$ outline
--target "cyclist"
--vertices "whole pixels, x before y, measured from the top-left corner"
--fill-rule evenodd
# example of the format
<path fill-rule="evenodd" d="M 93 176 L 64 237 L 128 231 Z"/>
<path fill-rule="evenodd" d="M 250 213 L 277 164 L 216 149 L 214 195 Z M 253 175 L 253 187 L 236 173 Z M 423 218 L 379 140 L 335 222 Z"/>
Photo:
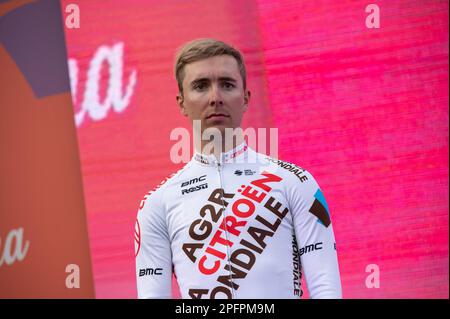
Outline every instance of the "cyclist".
<path fill-rule="evenodd" d="M 241 53 L 226 43 L 210 39 L 198 39 L 187 44 L 180 50 L 176 58 L 175 73 L 179 90 L 177 100 L 181 113 L 193 123 L 199 120 L 199 134 L 212 131 L 208 139 L 202 139 L 195 146 L 195 154 L 184 167 L 147 194 L 141 203 L 136 222 L 136 272 L 139 298 L 172 298 L 172 275 L 176 275 L 182 298 L 299 298 L 302 294 L 301 280 L 303 275 L 311 298 L 342 298 L 339 268 L 334 235 L 327 202 L 313 175 L 300 167 L 256 152 L 248 146 L 240 129 L 242 118 L 247 109 L 251 95 L 246 86 L 246 70 Z M 226 131 L 231 129 L 238 131 L 228 143 Z"/>

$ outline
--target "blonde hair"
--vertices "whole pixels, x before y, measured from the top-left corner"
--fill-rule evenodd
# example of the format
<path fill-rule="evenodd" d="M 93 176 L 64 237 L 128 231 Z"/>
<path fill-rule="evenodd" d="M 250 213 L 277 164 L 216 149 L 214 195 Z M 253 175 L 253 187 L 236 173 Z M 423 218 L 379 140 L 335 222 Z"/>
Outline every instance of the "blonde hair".
<path fill-rule="evenodd" d="M 175 61 L 175 77 L 178 84 L 179 91 L 182 95 L 183 91 L 182 82 L 184 78 L 184 68 L 187 64 L 215 56 L 222 55 L 229 55 L 235 58 L 237 62 L 241 77 L 242 77 L 244 90 L 246 89 L 246 70 L 242 54 L 236 49 L 229 45 L 221 41 L 207 38 L 203 38 L 201 39 L 197 39 L 187 43 L 178 50 Z"/>

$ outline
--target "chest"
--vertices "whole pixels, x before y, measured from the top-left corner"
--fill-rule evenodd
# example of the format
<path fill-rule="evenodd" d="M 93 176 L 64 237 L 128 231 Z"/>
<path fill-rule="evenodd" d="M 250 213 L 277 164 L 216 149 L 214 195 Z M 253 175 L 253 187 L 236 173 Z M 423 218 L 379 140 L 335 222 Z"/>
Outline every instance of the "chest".
<path fill-rule="evenodd" d="M 242 167 L 220 172 L 212 170 L 207 173 L 187 178 L 176 184 L 171 192 L 174 196 L 167 200 L 167 224 L 171 241 L 180 244 L 191 242 L 220 252 L 222 247 L 232 247 L 246 236 L 257 237 L 256 244 L 264 248 L 264 238 L 273 236 L 282 229 L 288 230 L 290 234 L 292 227 L 292 220 L 288 201 L 285 195 L 283 180 L 281 176 L 264 171 L 260 172 L 256 169 Z"/>

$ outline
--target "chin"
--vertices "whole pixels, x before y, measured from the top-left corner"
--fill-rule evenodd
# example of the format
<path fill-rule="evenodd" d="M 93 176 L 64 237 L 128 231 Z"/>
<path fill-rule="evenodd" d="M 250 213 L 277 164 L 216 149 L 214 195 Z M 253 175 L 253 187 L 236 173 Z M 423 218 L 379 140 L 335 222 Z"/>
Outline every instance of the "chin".
<path fill-rule="evenodd" d="M 229 126 L 226 125 L 218 124 L 216 125 L 208 125 L 205 130 L 208 129 L 214 129 L 218 130 L 223 134 L 225 133 L 225 129 Z"/>
<path fill-rule="evenodd" d="M 212 121 L 205 126 L 208 128 L 214 128 L 219 129 L 219 130 L 224 132 L 225 128 L 233 128 L 233 126 L 227 121 L 218 120 L 216 121 Z"/>

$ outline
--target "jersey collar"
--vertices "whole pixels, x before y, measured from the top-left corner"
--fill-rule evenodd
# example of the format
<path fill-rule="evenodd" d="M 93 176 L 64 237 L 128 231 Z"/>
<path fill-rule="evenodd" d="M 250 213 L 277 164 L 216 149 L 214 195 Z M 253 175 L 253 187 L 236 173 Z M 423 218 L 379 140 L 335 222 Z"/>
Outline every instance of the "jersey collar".
<path fill-rule="evenodd" d="M 196 151 L 193 157 L 193 161 L 206 165 L 215 165 L 219 164 L 231 163 L 236 162 L 239 158 L 239 160 L 243 160 L 247 157 L 248 151 L 248 146 L 245 141 L 233 149 L 227 152 L 221 153 L 218 161 L 213 154 L 208 155 L 202 154 Z"/>

